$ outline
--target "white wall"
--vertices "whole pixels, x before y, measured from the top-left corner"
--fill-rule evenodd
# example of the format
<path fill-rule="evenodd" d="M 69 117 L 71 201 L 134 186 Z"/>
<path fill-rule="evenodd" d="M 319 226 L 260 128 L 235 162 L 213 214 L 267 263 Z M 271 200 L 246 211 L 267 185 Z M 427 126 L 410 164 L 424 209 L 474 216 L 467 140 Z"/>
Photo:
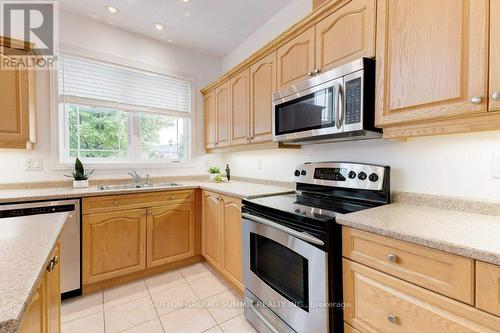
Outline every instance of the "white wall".
<path fill-rule="evenodd" d="M 270 19 L 251 35 L 222 59 L 222 66 L 223 72 L 226 72 L 276 37 L 288 28 L 310 13 L 312 9 L 312 0 L 291 0 L 290 3 Z"/>
<path fill-rule="evenodd" d="M 365 141 L 305 146 L 300 150 L 275 150 L 224 154 L 225 163 L 231 164 L 232 175 L 283 181 L 291 181 L 294 165 L 310 161 L 349 161 L 375 163 L 392 166 L 391 188 L 397 190 L 492 199 L 500 201 L 500 179 L 493 177 L 493 153 L 500 153 L 500 131 L 483 133 L 475 133 L 412 139 L 407 142 L 382 140 Z M 226 71 L 258 49 L 288 27 L 310 12 L 310 1 L 300 0 L 293 0 L 289 5 L 271 19 L 259 30 L 226 56 L 223 60 L 223 70 Z"/>
<path fill-rule="evenodd" d="M 203 99 L 199 90 L 221 75 L 221 61 L 217 58 L 178 48 L 160 42 L 127 32 L 68 13 L 62 12 L 60 18 L 60 42 L 123 58 L 135 62 L 144 63 L 171 71 L 184 73 L 196 78 L 196 113 L 195 117 L 197 129 L 203 128 Z M 0 150 L 0 183 L 52 180 L 66 179 L 62 176 L 66 171 L 52 169 L 53 161 L 51 157 L 51 129 L 49 95 L 49 76 L 42 72 L 38 79 L 38 112 L 37 117 L 38 138 L 39 142 L 34 151 Z M 174 175 L 197 174 L 204 172 L 208 164 L 220 164 L 220 155 L 205 155 L 203 148 L 203 131 L 197 131 L 193 132 L 194 150 L 193 166 L 189 168 L 183 168 L 139 170 L 152 175 Z M 43 171 L 25 172 L 26 158 L 43 158 Z M 127 170 L 97 170 L 97 176 L 101 178 L 120 177 L 126 177 Z"/>

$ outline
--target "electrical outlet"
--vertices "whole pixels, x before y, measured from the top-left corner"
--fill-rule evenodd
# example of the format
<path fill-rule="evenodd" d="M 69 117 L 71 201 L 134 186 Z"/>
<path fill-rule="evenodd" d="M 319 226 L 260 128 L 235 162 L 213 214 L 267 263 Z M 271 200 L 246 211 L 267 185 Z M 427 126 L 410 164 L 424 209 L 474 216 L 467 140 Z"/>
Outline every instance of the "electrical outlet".
<path fill-rule="evenodd" d="M 493 156 L 493 177 L 496 178 L 500 178 L 500 153 L 494 153 Z"/>
<path fill-rule="evenodd" d="M 43 170 L 43 166 L 42 159 L 27 159 L 26 162 L 26 166 L 25 170 L 28 171 L 41 171 Z"/>
<path fill-rule="evenodd" d="M 263 161 L 260 159 L 258 159 L 257 162 L 257 168 L 258 170 L 262 170 L 263 168 Z"/>

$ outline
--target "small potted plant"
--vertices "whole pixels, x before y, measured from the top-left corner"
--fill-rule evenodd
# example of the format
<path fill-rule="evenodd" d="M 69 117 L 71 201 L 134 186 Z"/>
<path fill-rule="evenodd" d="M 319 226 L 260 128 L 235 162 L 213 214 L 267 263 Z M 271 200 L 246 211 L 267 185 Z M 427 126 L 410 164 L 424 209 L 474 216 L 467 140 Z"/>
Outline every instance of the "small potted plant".
<path fill-rule="evenodd" d="M 73 172 L 69 175 L 65 175 L 65 176 L 70 177 L 74 179 L 73 183 L 73 187 L 76 188 L 85 188 L 89 186 L 89 182 L 88 179 L 93 175 L 95 170 L 93 170 L 89 172 L 85 172 L 84 166 L 83 165 L 81 161 L 77 158 L 75 162 L 75 171 Z"/>
<path fill-rule="evenodd" d="M 220 174 L 220 168 L 218 167 L 210 167 L 208 170 L 208 172 L 210 176 L 210 180 L 212 181 L 216 180 L 218 174 L 219 176 Z"/>

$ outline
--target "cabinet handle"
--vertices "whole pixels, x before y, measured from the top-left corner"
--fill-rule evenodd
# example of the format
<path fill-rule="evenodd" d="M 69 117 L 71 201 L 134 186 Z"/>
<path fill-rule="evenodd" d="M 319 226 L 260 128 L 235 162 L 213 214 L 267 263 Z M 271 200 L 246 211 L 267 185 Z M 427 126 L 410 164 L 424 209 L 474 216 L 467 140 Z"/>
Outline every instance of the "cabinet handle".
<path fill-rule="evenodd" d="M 175 195 L 173 195 L 169 197 L 171 198 L 169 199 L 174 200 L 176 198 Z"/>
<path fill-rule="evenodd" d="M 392 324 L 397 324 L 398 318 L 396 315 L 392 314 L 388 314 L 387 317 L 388 321 Z"/>
<path fill-rule="evenodd" d="M 388 254 L 387 256 L 387 260 L 390 262 L 395 263 L 397 262 L 398 258 L 396 255 L 392 254 Z"/>
<path fill-rule="evenodd" d="M 313 73 L 314 75 L 318 75 L 320 72 L 321 71 L 317 68 L 316 68 Z"/>
<path fill-rule="evenodd" d="M 113 205 L 116 206 L 120 205 L 119 204 L 119 202 L 115 200 L 114 202 L 113 200 Z"/>
<path fill-rule="evenodd" d="M 476 104 L 480 104 L 482 101 L 482 97 L 480 96 L 473 96 L 470 100 L 471 103 Z"/>
<path fill-rule="evenodd" d="M 58 264 L 59 260 L 59 258 L 60 257 L 56 256 L 52 258 L 49 263 L 47 267 L 47 271 L 50 272 L 52 272 L 57 264 Z"/>
<path fill-rule="evenodd" d="M 500 100 L 500 91 L 496 91 L 492 93 L 492 99 L 496 101 Z"/>
<path fill-rule="evenodd" d="M 307 75 L 309 77 L 311 77 L 315 74 L 312 72 L 308 72 Z"/>

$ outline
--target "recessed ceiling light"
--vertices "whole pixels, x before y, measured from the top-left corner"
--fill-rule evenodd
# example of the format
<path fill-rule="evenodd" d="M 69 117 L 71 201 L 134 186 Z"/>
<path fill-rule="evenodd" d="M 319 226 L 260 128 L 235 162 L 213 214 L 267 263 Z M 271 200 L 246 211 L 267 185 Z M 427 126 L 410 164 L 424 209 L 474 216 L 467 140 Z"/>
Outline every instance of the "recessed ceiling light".
<path fill-rule="evenodd" d="M 182 2 L 187 3 L 191 1 L 192 0 L 181 0 Z"/>
<path fill-rule="evenodd" d="M 184 14 L 185 17 L 190 17 L 191 15 L 191 13 L 189 12 L 187 12 L 185 13 Z"/>
<path fill-rule="evenodd" d="M 173 40 L 172 39 L 168 39 L 167 42 L 169 43 L 173 43 Z"/>
<path fill-rule="evenodd" d="M 158 30 L 164 30 L 165 26 L 165 25 L 159 22 L 155 22 L 157 23 L 154 23 L 154 27 Z"/>
<path fill-rule="evenodd" d="M 106 5 L 105 8 L 106 8 L 108 12 L 115 14 L 118 13 L 119 9 L 118 11 L 118 8 L 112 5 Z"/>

